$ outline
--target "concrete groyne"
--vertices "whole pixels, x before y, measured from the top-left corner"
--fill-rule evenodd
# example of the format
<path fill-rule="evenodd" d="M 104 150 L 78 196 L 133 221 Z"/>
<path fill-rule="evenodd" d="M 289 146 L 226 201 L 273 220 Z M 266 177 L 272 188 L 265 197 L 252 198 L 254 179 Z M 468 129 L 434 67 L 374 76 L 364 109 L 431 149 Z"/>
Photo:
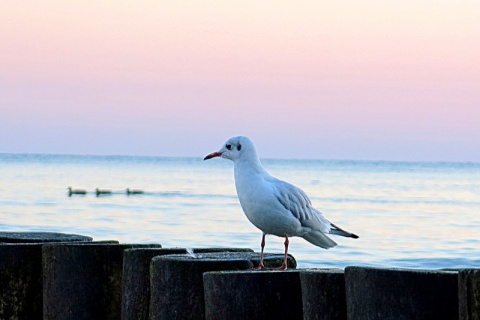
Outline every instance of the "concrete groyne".
<path fill-rule="evenodd" d="M 417 270 L 352 267 L 341 269 L 296 269 L 295 259 L 289 255 L 289 271 L 268 270 L 262 271 L 252 270 L 259 262 L 259 254 L 247 248 L 209 248 L 188 250 L 184 248 L 162 248 L 160 244 L 120 244 L 116 241 L 93 241 L 91 237 L 53 233 L 22 233 L 0 232 L 0 319 L 136 319 L 317 319 L 480 319 L 480 269 L 444 270 Z M 283 254 L 266 254 L 265 263 L 270 266 L 281 265 Z"/>

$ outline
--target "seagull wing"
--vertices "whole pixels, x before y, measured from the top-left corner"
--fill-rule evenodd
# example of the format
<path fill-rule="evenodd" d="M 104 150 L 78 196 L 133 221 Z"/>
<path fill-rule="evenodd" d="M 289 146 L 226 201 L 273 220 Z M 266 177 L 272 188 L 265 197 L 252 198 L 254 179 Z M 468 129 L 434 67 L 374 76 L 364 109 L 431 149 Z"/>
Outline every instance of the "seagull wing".
<path fill-rule="evenodd" d="M 321 212 L 312 207 L 310 200 L 303 190 L 287 182 L 272 177 L 268 180 L 274 185 L 274 194 L 276 198 L 286 210 L 288 210 L 293 216 L 299 220 L 302 226 L 325 233 L 329 233 L 332 227 L 329 221 L 325 218 Z"/>

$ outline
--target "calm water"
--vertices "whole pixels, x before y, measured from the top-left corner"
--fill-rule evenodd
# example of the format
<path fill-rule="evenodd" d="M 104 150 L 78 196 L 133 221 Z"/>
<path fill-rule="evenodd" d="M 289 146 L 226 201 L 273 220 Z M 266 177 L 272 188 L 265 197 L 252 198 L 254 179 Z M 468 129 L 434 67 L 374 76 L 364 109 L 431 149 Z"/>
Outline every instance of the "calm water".
<path fill-rule="evenodd" d="M 233 178 L 233 163 L 220 158 L 203 162 L 201 158 L 156 158 L 152 157 L 21 155 L 0 154 L 0 231 L 51 231 L 91 235 L 96 240 L 118 240 L 125 243 L 160 243 L 165 247 L 250 247 L 258 252 L 262 233 L 252 226 L 245 217 L 237 200 Z M 480 267 L 480 163 L 427 163 L 287 160 L 263 160 L 264 165 L 271 174 L 297 185 L 309 194 L 314 206 L 324 213 L 329 220 L 361 237 L 357 240 L 332 236 L 339 246 L 329 250 L 318 248 L 299 238 L 291 238 L 290 253 L 296 257 L 300 267 L 344 267 L 350 265 L 419 268 L 445 268 Z M 266 252 L 283 252 L 283 239 L 268 235 Z M 88 195 L 67 197 L 67 186 L 88 189 Z M 113 195 L 96 197 L 93 190 L 97 187 L 113 190 Z M 126 196 L 126 187 L 144 189 L 144 195 Z"/>

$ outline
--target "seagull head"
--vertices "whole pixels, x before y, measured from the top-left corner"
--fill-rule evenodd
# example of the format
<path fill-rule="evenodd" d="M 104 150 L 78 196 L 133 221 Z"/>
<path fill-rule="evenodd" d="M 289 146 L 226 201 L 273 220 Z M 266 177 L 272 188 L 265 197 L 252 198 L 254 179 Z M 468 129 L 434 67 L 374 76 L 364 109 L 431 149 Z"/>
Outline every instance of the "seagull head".
<path fill-rule="evenodd" d="M 251 157 L 255 158 L 257 157 L 255 147 L 252 141 L 248 138 L 244 136 L 237 136 L 231 138 L 226 141 L 222 147 L 217 151 L 209 154 L 203 159 L 206 160 L 216 157 L 220 157 L 234 161 Z"/>

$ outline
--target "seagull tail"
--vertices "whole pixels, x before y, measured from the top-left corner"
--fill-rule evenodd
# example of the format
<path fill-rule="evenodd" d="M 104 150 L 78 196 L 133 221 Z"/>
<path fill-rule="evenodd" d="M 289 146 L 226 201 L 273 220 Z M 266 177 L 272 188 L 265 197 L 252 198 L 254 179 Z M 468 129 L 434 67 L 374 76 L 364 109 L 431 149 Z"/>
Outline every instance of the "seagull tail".
<path fill-rule="evenodd" d="M 317 246 L 321 247 L 325 249 L 328 249 L 337 245 L 337 243 L 335 242 L 322 232 L 320 231 L 315 231 L 317 230 L 306 233 L 302 236 L 304 239 L 313 244 Z"/>
<path fill-rule="evenodd" d="M 338 235 L 346 237 L 354 238 L 355 239 L 359 238 L 360 237 L 355 234 L 351 233 L 340 228 L 332 223 L 330 223 L 331 227 L 330 234 Z"/>

